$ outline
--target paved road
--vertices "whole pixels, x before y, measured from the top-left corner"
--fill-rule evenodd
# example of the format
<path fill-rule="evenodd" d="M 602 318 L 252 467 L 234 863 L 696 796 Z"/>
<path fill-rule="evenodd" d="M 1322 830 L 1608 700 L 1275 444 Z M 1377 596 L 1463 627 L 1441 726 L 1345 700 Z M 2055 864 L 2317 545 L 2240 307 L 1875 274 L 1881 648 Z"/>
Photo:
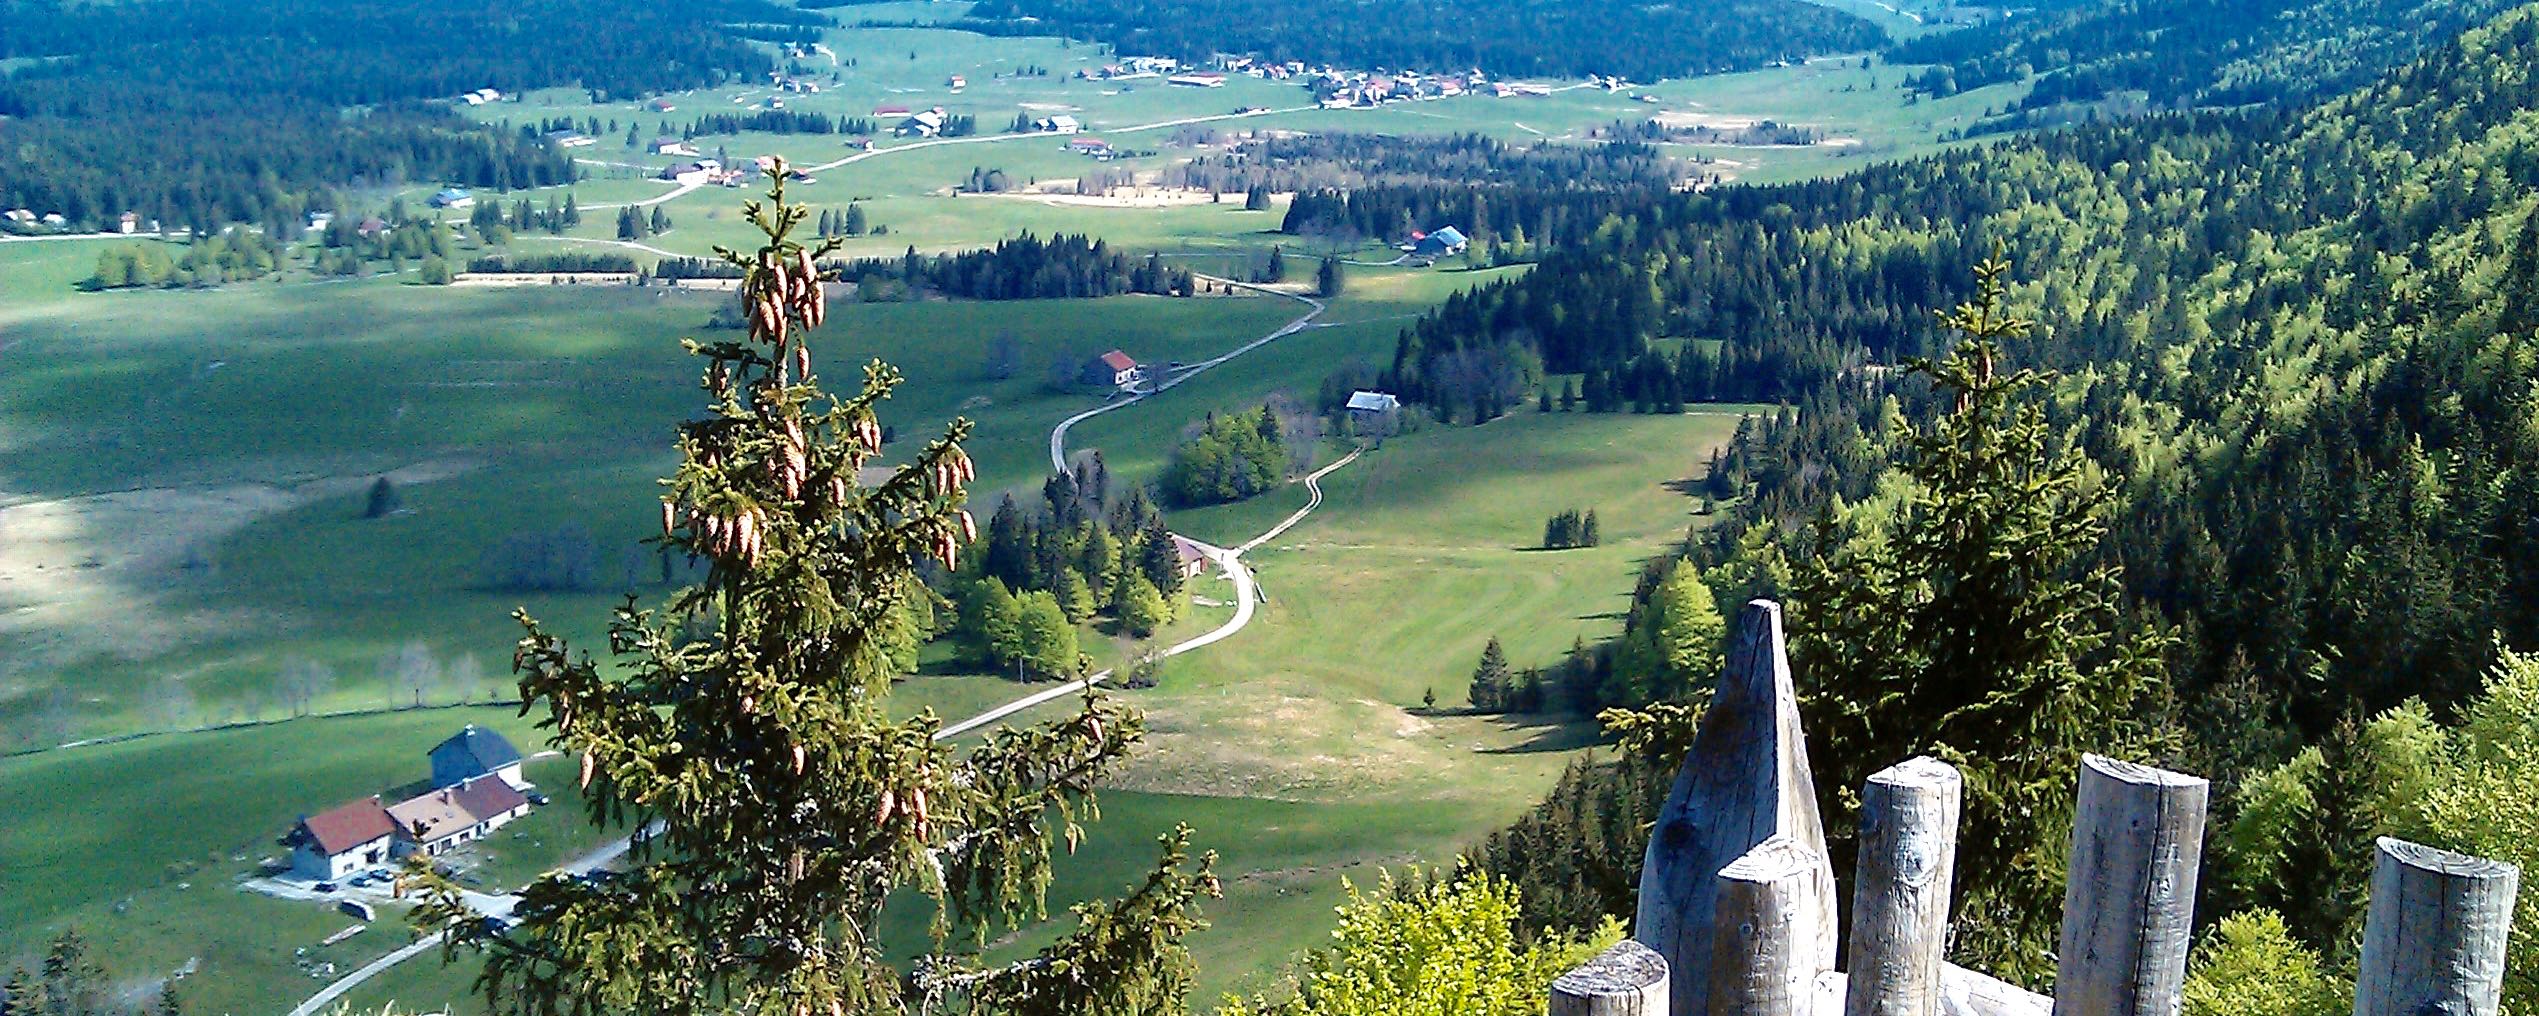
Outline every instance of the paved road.
<path fill-rule="evenodd" d="M 1063 420 L 1053 429 L 1049 441 L 1050 459 L 1053 472 L 1066 472 L 1065 438 L 1073 426 L 1088 419 L 1129 406 L 1179 385 L 1202 373 L 1276 340 L 1304 330 L 1328 307 L 1322 301 L 1299 294 L 1243 282 L 1202 275 L 1198 279 L 1294 300 L 1310 306 L 1308 312 L 1274 331 L 1209 360 L 1187 366 L 1169 378 L 1142 391 L 1132 390 L 1127 398 L 1114 397 L 1111 401 Z"/>

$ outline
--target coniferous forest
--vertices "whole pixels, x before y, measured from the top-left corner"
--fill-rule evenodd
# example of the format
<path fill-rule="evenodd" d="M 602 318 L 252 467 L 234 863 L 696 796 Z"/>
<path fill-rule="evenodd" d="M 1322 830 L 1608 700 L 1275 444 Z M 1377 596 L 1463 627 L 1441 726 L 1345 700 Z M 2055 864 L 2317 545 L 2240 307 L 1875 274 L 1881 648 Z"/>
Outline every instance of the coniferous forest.
<path fill-rule="evenodd" d="M 2217 856 L 2201 913 L 2268 907 L 2301 939 L 2329 954 L 2346 947 L 2360 913 L 2360 873 L 2300 857 L 2359 855 L 2380 832 L 2480 843 L 2510 811 L 2476 811 L 2464 797 L 2389 790 L 2408 781 L 2490 779 L 2419 760 L 2470 749 L 2527 690 L 2531 664 L 2498 649 L 2539 641 L 2538 441 L 2528 395 L 2539 383 L 2539 133 L 2526 112 L 2539 106 L 2539 12 L 2521 10 L 2436 48 L 2367 89 L 2310 105 L 2252 112 L 2175 114 L 2035 136 L 1819 182 L 1652 200 L 1548 258 L 1528 277 L 1455 298 L 1403 333 L 1392 376 L 1410 396 L 1436 401 L 1438 365 L 1494 348 L 1539 355 L 1547 370 L 1610 377 L 1648 359 L 1660 338 L 1724 338 L 1719 355 L 1685 354 L 1673 374 L 1693 397 L 1781 401 L 1788 409 L 1750 420 L 1712 470 L 1729 519 L 1688 537 L 1679 559 L 1645 576 L 1625 638 L 1592 652 L 1567 707 L 1700 701 L 1630 673 L 1654 666 L 1630 644 L 1669 627 L 1654 610 L 1663 572 L 1696 569 L 1724 605 L 1767 594 L 1786 600 L 1802 681 L 1846 672 L 1832 650 L 1870 636 L 1837 574 L 1889 575 L 1908 546 L 1884 537 L 1946 492 L 1899 471 L 1933 454 L 1923 432 L 1961 401 L 1904 366 L 1947 349 L 1931 315 L 1976 295 L 1966 267 L 1998 250 L 2014 268 L 2006 299 L 2034 328 L 1998 339 L 2007 362 L 2044 373 L 2008 403 L 2033 416 L 2038 449 L 2073 457 L 2074 555 L 2056 574 L 2112 590 L 2105 640 L 2071 655 L 2083 667 L 2156 664 L 2165 677 L 2133 704 L 2144 754 L 2215 778 Z M 1639 763 L 1573 770 L 1538 813 L 1485 845 L 1474 864 L 1521 884 L 1529 920 L 1576 928 L 1583 914 L 1626 913 L 1639 854 L 1632 832 L 1663 789 Z M 1820 760 L 1858 755 L 1869 733 L 1832 718 L 1811 728 Z M 2311 827 L 2330 829 L 2334 843 L 2298 843 Z"/>
<path fill-rule="evenodd" d="M 0 147 L 0 206 L 60 214 L 74 226 L 97 227 L 130 210 L 170 228 L 212 229 L 235 221 L 292 228 L 305 211 L 334 208 L 334 188 L 428 181 L 498 190 L 568 182 L 575 177 L 570 159 L 514 132 L 486 130 L 451 110 L 449 100 L 469 90 L 579 86 L 604 99 L 703 86 L 769 70 L 773 61 L 729 25 L 824 25 L 827 18 L 761 0 L 626 6 L 593 0 L 537 0 L 491 8 L 395 0 L 332 3 L 219 0 L 102 5 L 45 0 L 0 2 L 0 59 L 29 61 L 0 79 L 0 117 L 6 117 L 9 143 Z M 134 67 L 182 68 L 182 74 L 134 74 Z"/>

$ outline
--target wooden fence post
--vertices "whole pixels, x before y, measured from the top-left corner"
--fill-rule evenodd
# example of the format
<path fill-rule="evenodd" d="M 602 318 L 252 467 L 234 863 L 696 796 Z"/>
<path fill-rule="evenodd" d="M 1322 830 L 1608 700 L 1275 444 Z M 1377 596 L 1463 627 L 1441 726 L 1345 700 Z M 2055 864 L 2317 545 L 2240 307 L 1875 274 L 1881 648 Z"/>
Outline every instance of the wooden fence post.
<path fill-rule="evenodd" d="M 2054 1016 L 2174 1016 L 2180 1009 L 2209 792 L 2205 779 L 2086 754 L 2080 771 L 2054 999 Z"/>
<path fill-rule="evenodd" d="M 1552 982 L 1548 1016 L 1669 1016 L 1669 969 L 1665 960 L 1635 940 L 1626 939 Z"/>
<path fill-rule="evenodd" d="M 1794 916 L 1809 941 L 1807 977 L 1830 970 L 1838 938 L 1833 884 L 1777 603 L 1757 599 L 1743 609 L 1728 661 L 1686 759 L 1657 818 L 1645 853 L 1633 934 L 1670 964 L 1671 1010 L 1679 1016 L 1713 1013 L 1709 975 L 1723 923 L 1715 919 L 1723 869 L 1772 837 L 1786 839 L 1814 859 L 1811 877 L 1818 889 L 1803 895 L 1810 912 Z"/>
<path fill-rule="evenodd" d="M 2415 1016 L 2423 1012 L 2449 1016 L 2492 1016 L 2497 1012 L 2519 872 L 2515 865 L 2383 837 L 2378 841 L 2354 1007 L 2355 1016 Z"/>
<path fill-rule="evenodd" d="M 1812 1012 L 1818 975 L 1831 968 L 1833 958 L 1816 933 L 1815 923 L 1829 908 L 1815 870 L 1825 860 L 1787 838 L 1776 837 L 1763 842 L 1719 871 L 1706 1016 L 1804 1016 Z"/>
<path fill-rule="evenodd" d="M 1908 760 L 1869 777 L 1863 797 L 1844 1016 L 1937 1016 L 1940 1010 L 1941 982 L 1963 782 L 1956 768 L 1928 756 Z"/>

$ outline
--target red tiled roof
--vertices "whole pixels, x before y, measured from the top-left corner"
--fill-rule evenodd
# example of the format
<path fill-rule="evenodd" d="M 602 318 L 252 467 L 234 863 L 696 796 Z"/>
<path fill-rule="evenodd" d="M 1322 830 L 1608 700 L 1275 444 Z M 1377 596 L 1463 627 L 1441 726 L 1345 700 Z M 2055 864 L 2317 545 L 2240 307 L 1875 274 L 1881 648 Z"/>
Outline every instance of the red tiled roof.
<path fill-rule="evenodd" d="M 470 781 L 455 789 L 454 796 L 457 804 L 480 821 L 492 819 L 527 805 L 526 797 L 501 777 L 488 777 Z"/>
<path fill-rule="evenodd" d="M 321 853 L 328 855 L 340 854 L 395 832 L 395 824 L 377 797 L 372 797 L 343 805 L 303 819 L 302 826 Z"/>
<path fill-rule="evenodd" d="M 1113 350 L 1102 355 L 1101 361 L 1115 371 L 1130 370 L 1137 367 L 1137 362 L 1122 351 L 1118 350 Z"/>

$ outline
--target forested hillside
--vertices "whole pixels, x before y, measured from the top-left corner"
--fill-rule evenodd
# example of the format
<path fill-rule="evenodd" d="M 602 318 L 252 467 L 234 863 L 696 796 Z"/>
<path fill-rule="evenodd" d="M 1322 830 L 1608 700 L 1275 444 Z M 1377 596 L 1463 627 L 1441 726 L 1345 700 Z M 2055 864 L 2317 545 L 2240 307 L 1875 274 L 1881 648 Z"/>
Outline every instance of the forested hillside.
<path fill-rule="evenodd" d="M 2513 5 L 2507 0 L 2122 0 L 2039 12 L 1955 32 L 1926 35 L 1898 45 L 1888 56 L 1899 63 L 1936 64 L 1907 83 L 1918 91 L 1940 95 L 2037 74 L 2035 88 L 1985 128 L 2007 129 L 2068 119 L 2082 105 L 2109 101 L 2120 110 L 2244 105 L 2332 95 L 2364 83 Z"/>
<path fill-rule="evenodd" d="M 2080 565 L 2122 574 L 2124 631 L 2170 633 L 2161 724 L 2182 732 L 2169 760 L 2217 779 L 2218 828 L 2243 818 L 2237 788 L 2308 744 L 2368 741 L 2356 725 L 2415 699 L 2440 723 L 2471 704 L 2505 647 L 2539 642 L 2539 277 L 2539 10 L 2518 10 L 2343 98 L 2287 112 L 2176 115 L 2039 136 L 1820 182 L 1666 198 L 1615 219 L 1522 279 L 1460 297 L 1404 334 L 1393 378 L 1414 396 L 1433 398 L 1439 367 L 1495 351 L 1594 376 L 1662 356 L 1676 371 L 1650 383 L 1710 386 L 1707 395 L 1787 400 L 1795 408 L 1748 431 L 1718 466 L 1730 518 L 1686 543 L 1684 564 L 1653 564 L 1642 601 L 1672 568 L 1699 567 L 1723 604 L 1765 594 L 1789 597 L 1806 564 L 1875 541 L 1900 511 L 1901 427 L 1938 412 L 1928 387 L 1891 366 L 1936 351 L 1932 314 L 1969 296 L 1964 269 L 1998 248 L 2018 267 L 2013 308 L 2039 322 L 2032 337 L 2006 347 L 2012 365 L 2059 371 L 2039 400 L 2055 442 L 2087 456 L 2090 486 L 2112 492 L 2107 535 Z M 1583 770 L 1538 817 L 1485 851 L 1482 864 L 1525 883 L 1528 912 L 1545 921 L 1622 908 L 1639 848 L 1612 835 L 1661 783 Z M 2331 950 L 2358 873 L 2314 874 L 2297 888 L 2251 874 L 2282 869 L 2239 839 L 2218 838 L 2213 893 L 2223 904 L 2266 903 Z M 1606 650 L 1566 684 L 1576 705 L 1641 704 L 1615 690 L 1664 684 L 1610 678 L 1632 655 Z M 2350 818 L 2356 788 L 2300 782 L 2317 764 L 2268 785 Z M 1808 641 L 1808 602 L 1790 606 L 1794 644 Z M 1717 358 L 1677 339 L 1726 339 Z M 1543 827 L 1599 831 L 1564 843 Z M 2369 837 L 2368 821 L 2337 835 Z"/>
<path fill-rule="evenodd" d="M 244 0 L 99 5 L 43 0 L 0 0 L 0 60 L 25 60 L 0 78 L 0 110 L 8 143 L 0 146 L 0 207 L 61 214 L 75 226 L 96 226 L 130 210 L 169 225 L 208 228 L 239 221 L 278 226 L 308 207 L 328 207 L 325 188 L 438 181 L 496 189 L 570 181 L 571 162 L 533 139 L 481 129 L 440 102 L 473 89 L 580 85 L 603 97 L 696 87 L 762 72 L 773 65 L 746 37 L 787 35 L 826 18 L 760 0 L 628 6 L 592 0 L 529 0 L 496 8 L 402 0 L 353 0 L 344 3 Z"/>
<path fill-rule="evenodd" d="M 1879 28 L 1853 15 L 1799 0 L 1734 0 L 1701 6 L 1647 5 L 1617 0 L 1416 0 L 1374 6 L 1350 0 L 1197 0 L 1169 5 L 1130 0 L 986 0 L 972 8 L 968 27 L 996 34 L 1058 34 L 1108 43 L 1122 53 L 1165 55 L 1194 61 L 1224 52 L 1348 67 L 1418 68 L 1442 73 L 1478 68 L 1495 75 L 1618 75 L 1635 80 L 1651 80 L 1757 67 L 1778 60 L 1875 48 L 1886 40 Z"/>

